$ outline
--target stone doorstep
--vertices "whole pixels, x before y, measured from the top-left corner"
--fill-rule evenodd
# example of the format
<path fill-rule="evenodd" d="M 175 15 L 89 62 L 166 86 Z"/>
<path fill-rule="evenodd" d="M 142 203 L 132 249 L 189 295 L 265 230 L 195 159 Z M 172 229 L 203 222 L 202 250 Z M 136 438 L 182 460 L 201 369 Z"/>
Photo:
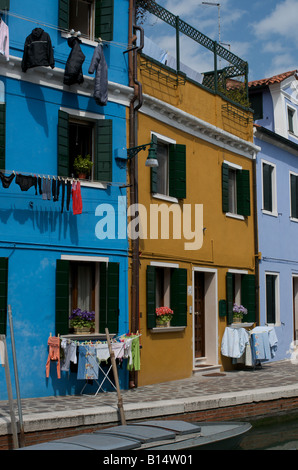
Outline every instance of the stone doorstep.
<path fill-rule="evenodd" d="M 193 375 L 200 376 L 210 373 L 220 373 L 221 367 L 221 365 L 215 365 L 202 364 L 198 365 L 195 365 L 192 372 Z"/>

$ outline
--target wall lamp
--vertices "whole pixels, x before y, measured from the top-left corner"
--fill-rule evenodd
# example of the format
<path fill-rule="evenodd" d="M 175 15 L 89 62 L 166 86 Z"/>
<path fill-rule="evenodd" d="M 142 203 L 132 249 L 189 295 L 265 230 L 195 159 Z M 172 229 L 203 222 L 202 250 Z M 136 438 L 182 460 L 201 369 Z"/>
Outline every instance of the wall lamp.
<path fill-rule="evenodd" d="M 145 165 L 145 166 L 152 167 L 158 167 L 157 152 L 157 136 L 153 135 L 150 143 L 141 145 L 140 146 L 128 148 L 127 151 L 128 160 L 129 160 L 135 157 L 141 150 L 145 150 L 147 148 L 146 147 L 150 146 L 147 159 Z"/>

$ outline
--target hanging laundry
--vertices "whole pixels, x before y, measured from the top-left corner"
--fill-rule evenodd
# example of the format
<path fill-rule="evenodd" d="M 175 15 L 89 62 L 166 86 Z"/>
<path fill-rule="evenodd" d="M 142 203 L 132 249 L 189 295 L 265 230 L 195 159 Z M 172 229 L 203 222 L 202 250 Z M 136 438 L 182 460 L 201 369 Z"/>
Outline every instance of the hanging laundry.
<path fill-rule="evenodd" d="M 94 347 L 89 345 L 79 345 L 79 354 L 77 380 L 83 380 L 83 379 L 87 380 L 98 379 L 99 367 L 96 357 L 96 351 Z"/>
<path fill-rule="evenodd" d="M 84 81 L 82 69 L 82 65 L 85 59 L 85 56 L 82 51 L 80 46 L 81 42 L 77 37 L 69 37 L 68 40 L 68 44 L 72 49 L 70 53 L 66 63 L 63 83 L 67 85 L 71 85 L 76 83 L 80 84 Z"/>
<path fill-rule="evenodd" d="M 5 176 L 3 172 L 0 172 L 0 178 L 2 182 L 2 184 L 5 189 L 9 188 L 9 187 L 11 183 L 15 177 L 15 174 L 13 173 L 9 176 Z"/>
<path fill-rule="evenodd" d="M 59 197 L 59 192 L 60 188 L 58 182 L 57 180 L 56 182 L 56 178 L 53 178 L 52 181 L 52 192 L 53 200 L 54 202 L 58 201 Z"/>
<path fill-rule="evenodd" d="M 66 339 L 63 338 L 61 341 L 61 371 L 69 371 L 70 367 L 70 363 L 76 364 L 77 362 L 77 358 L 76 351 L 77 347 L 75 343 L 74 342 L 70 342 Z"/>
<path fill-rule="evenodd" d="M 88 72 L 90 75 L 96 72 L 94 88 L 94 98 L 97 104 L 101 106 L 106 106 L 108 99 L 108 69 L 103 50 L 103 47 L 100 43 L 95 49 L 93 55 L 90 66 Z"/>
<path fill-rule="evenodd" d="M 67 185 L 67 197 L 66 206 L 68 212 L 69 210 L 70 205 L 70 201 L 71 195 L 72 185 L 70 180 L 67 180 L 66 187 Z"/>
<path fill-rule="evenodd" d="M 61 208 L 61 213 L 63 213 L 64 204 L 65 192 L 65 181 L 62 179 L 58 178 L 58 193 L 60 193 L 60 188 L 61 190 L 62 197 Z"/>
<path fill-rule="evenodd" d="M 26 175 L 18 174 L 17 173 L 15 182 L 19 185 L 22 191 L 26 191 L 30 189 L 33 185 L 35 188 L 35 193 L 37 196 L 37 177 L 29 175 Z"/>
<path fill-rule="evenodd" d="M 8 61 L 9 59 L 9 31 L 8 27 L 4 21 L 2 20 L 4 19 L 0 19 L 0 55 L 4 55 L 5 56 Z"/>
<path fill-rule="evenodd" d="M 5 348 L 4 341 L 2 340 L 0 340 L 0 363 L 3 367 L 5 364 Z"/>
<path fill-rule="evenodd" d="M 132 371 L 139 371 L 141 367 L 140 358 L 140 350 L 139 337 L 137 336 L 132 339 L 130 353 L 131 357 L 127 365 L 127 370 Z"/>
<path fill-rule="evenodd" d="M 47 361 L 46 366 L 46 376 L 48 379 L 50 370 L 50 365 L 51 361 L 56 361 L 57 363 L 57 376 L 60 380 L 61 376 L 60 367 L 60 338 L 58 337 L 54 337 L 50 336 L 48 339 L 49 352 Z"/>
<path fill-rule="evenodd" d="M 50 36 L 41 28 L 34 28 L 31 33 L 25 40 L 24 49 L 21 67 L 23 72 L 26 72 L 27 69 L 32 68 L 38 66 L 49 66 L 53 69 L 55 65 L 53 49 Z"/>
<path fill-rule="evenodd" d="M 50 178 L 45 178 L 44 176 L 42 186 L 42 199 L 45 200 L 51 200 L 51 182 Z"/>
<path fill-rule="evenodd" d="M 39 175 L 38 177 L 38 181 L 39 195 L 42 195 L 42 179 Z"/>
<path fill-rule="evenodd" d="M 73 214 L 76 215 L 81 214 L 82 212 L 82 202 L 81 191 L 80 182 L 78 181 L 74 181 L 72 185 L 72 190 L 73 210 Z"/>

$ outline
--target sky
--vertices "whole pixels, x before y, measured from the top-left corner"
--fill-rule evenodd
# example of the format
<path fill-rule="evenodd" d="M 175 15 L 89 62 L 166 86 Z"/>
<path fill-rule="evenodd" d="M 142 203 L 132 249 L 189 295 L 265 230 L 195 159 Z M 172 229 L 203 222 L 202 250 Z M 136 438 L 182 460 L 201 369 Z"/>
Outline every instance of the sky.
<path fill-rule="evenodd" d="M 156 0 L 158 4 L 162 6 L 213 40 L 220 41 L 223 46 L 247 62 L 249 66 L 249 81 L 265 78 L 288 71 L 298 69 L 298 42 L 296 36 L 298 21 L 298 0 L 211 0 L 212 5 L 203 4 L 203 0 Z M 202 73 L 213 69 L 213 54 L 186 37 L 182 34 L 180 38 L 181 61 L 187 65 Z M 175 56 L 175 30 L 152 15 L 146 15 L 144 25 L 145 35 L 155 41 L 170 54 Z M 221 66 L 228 65 L 224 62 L 220 62 Z"/>

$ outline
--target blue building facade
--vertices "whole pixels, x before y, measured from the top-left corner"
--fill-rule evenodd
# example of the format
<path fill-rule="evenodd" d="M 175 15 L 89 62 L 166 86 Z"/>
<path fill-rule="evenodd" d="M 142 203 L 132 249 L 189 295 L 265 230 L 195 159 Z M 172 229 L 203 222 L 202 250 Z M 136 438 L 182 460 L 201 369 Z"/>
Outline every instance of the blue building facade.
<path fill-rule="evenodd" d="M 0 333 L 6 334 L 11 362 L 10 332 L 5 305 L 10 305 L 12 310 L 21 398 L 71 394 L 78 393 L 83 385 L 74 372 L 62 372 L 61 378 L 57 378 L 56 363 L 51 364 L 49 376 L 45 377 L 48 354 L 47 342 L 50 335 L 72 337 L 68 317 L 74 308 L 95 312 L 95 338 L 102 339 L 106 326 L 112 334 L 122 334 L 128 332 L 128 243 L 124 227 L 116 224 L 114 239 L 105 235 L 104 222 L 98 230 L 98 223 L 103 220 L 106 207 L 111 207 L 118 220 L 126 221 L 126 167 L 115 157 L 125 155 L 127 146 L 126 115 L 129 98 L 127 55 L 123 54 L 128 44 L 128 0 L 56 0 L 35 2 L 31 0 L 0 0 L 2 26 L 6 30 L 0 48 L 0 325 Z M 90 155 L 93 164 L 87 179 L 79 179 L 74 166 L 76 155 Z M 0 368 L 0 400 L 6 398 L 5 374 Z M 127 386 L 127 370 L 119 372 L 121 388 Z M 95 97 L 95 85 L 100 78 L 100 98 Z M 73 81 L 67 83 L 66 73 L 70 70 Z M 46 43 L 47 49 L 39 50 L 38 42 Z M 96 68 L 89 68 L 97 53 Z M 69 47 L 74 42 L 76 49 Z M 104 103 L 105 92 L 108 97 Z"/>
<path fill-rule="evenodd" d="M 261 149 L 257 156 L 256 167 L 256 176 L 258 219 L 260 318 L 259 325 L 273 325 L 278 339 L 278 347 L 274 360 L 289 359 L 297 338 L 298 318 L 297 290 L 298 272 L 298 249 L 297 245 L 298 229 L 298 217 L 297 208 L 298 194 L 297 190 L 298 160 L 298 140 L 297 115 L 298 111 L 297 90 L 298 84 L 296 70 L 267 79 L 249 83 L 250 95 L 250 100 L 255 111 L 254 119 L 255 123 L 254 131 L 255 143 Z"/>

